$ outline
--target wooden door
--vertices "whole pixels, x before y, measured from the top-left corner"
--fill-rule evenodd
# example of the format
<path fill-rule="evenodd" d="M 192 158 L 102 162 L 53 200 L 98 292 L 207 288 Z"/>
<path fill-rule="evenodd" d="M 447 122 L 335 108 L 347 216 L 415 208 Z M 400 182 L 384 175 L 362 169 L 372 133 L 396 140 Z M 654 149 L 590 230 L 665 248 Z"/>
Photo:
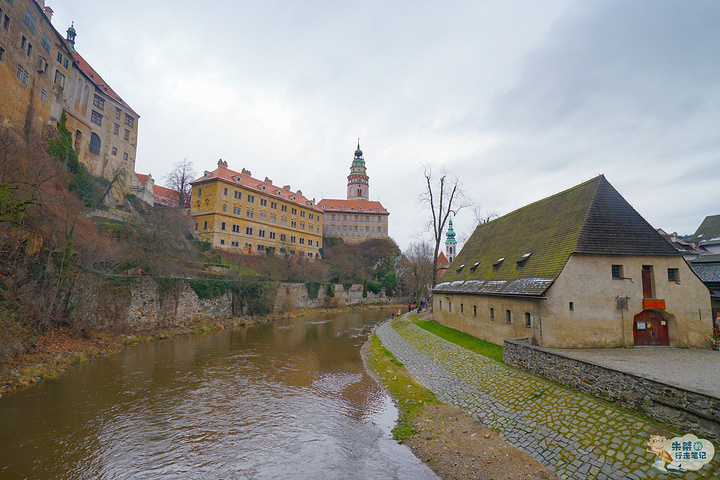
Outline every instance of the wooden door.
<path fill-rule="evenodd" d="M 669 346 L 669 334 L 667 322 L 661 315 L 653 311 L 645 310 L 634 317 L 633 327 L 634 333 L 634 346 Z"/>
<path fill-rule="evenodd" d="M 652 272 L 650 269 L 643 267 L 642 272 L 642 278 L 643 298 L 653 298 L 652 293 Z"/>

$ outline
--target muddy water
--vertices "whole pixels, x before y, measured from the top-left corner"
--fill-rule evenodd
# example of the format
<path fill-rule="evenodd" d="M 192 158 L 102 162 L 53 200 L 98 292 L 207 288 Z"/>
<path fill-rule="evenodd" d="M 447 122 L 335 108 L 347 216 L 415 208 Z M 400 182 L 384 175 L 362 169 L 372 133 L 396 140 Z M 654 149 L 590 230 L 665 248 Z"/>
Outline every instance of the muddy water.
<path fill-rule="evenodd" d="M 266 325 L 240 328 L 137 346 L 118 354 L 84 364 L 60 377 L 0 399 L 0 478 L 86 479 L 153 479 L 158 478 L 233 479 L 437 479 L 408 449 L 391 440 L 389 430 L 398 413 L 390 400 L 364 371 L 359 350 L 371 327 L 388 315 L 377 311 L 299 318 Z"/>

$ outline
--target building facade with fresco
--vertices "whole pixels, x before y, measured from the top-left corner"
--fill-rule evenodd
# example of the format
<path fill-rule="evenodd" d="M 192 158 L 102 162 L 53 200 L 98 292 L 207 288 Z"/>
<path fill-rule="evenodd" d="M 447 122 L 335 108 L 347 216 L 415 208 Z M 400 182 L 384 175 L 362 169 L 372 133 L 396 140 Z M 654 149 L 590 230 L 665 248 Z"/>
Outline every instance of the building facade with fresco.
<path fill-rule="evenodd" d="M 271 179 L 260 180 L 253 178 L 250 171 L 243 169 L 239 172 L 229 169 L 227 162 L 220 160 L 215 171 L 205 171 L 203 176 L 191 182 L 191 214 L 194 220 L 194 230 L 196 237 L 211 243 L 212 247 L 247 254 L 281 253 L 302 258 L 319 259 L 322 239 L 323 211 L 315 203 L 304 196 L 301 190 L 292 191 L 289 184 L 282 187 L 274 185 Z"/>
<path fill-rule="evenodd" d="M 374 238 L 388 238 L 388 225 L 389 211 L 378 201 L 369 201 L 369 179 L 362 151 L 358 142 L 348 178 L 346 199 L 322 199 L 318 204 L 324 213 L 323 235 L 329 237 L 339 237 L 350 243 L 355 243 Z"/>

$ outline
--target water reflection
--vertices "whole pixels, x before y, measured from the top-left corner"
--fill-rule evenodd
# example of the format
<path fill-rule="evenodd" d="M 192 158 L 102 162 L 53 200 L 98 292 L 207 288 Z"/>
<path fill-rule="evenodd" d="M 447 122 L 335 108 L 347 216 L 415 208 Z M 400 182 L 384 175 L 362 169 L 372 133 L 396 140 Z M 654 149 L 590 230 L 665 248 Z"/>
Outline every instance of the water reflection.
<path fill-rule="evenodd" d="M 414 479 L 437 478 L 406 449 L 390 440 L 389 428 L 397 413 L 389 399 L 364 372 L 359 350 L 371 326 L 386 316 L 380 312 L 353 313 L 290 320 L 268 325 L 242 328 L 145 345 L 79 367 L 60 378 L 0 399 L 0 478 L 116 478 L 337 479 Z"/>

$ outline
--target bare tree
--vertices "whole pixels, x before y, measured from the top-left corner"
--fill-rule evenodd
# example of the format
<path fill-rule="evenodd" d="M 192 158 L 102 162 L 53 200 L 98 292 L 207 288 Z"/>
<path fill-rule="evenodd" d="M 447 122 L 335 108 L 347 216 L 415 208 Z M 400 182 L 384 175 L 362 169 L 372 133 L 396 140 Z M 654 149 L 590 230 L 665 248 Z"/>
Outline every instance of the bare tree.
<path fill-rule="evenodd" d="M 192 162 L 185 158 L 181 162 L 177 162 L 171 172 L 165 176 L 165 180 L 169 188 L 177 192 L 179 199 L 179 205 L 182 207 L 189 207 L 191 192 L 191 187 L 190 182 L 194 179 L 195 175 Z"/>
<path fill-rule="evenodd" d="M 104 201 L 111 192 L 116 183 L 123 181 L 126 178 L 127 172 L 126 168 L 123 166 L 119 166 L 114 169 L 112 176 L 113 177 L 109 179 L 109 183 L 106 188 L 104 192 L 97 203 L 97 208 L 103 205 Z"/>
<path fill-rule="evenodd" d="M 443 169 L 439 178 L 435 180 L 430 166 L 424 165 L 424 175 L 426 179 L 427 190 L 420 197 L 419 201 L 431 210 L 432 217 L 428 223 L 428 227 L 432 229 L 434 237 L 433 270 L 432 286 L 436 285 L 437 259 L 443 232 L 450 214 L 456 215 L 462 209 L 472 205 L 472 201 L 466 197 L 460 186 L 459 180 Z"/>
<path fill-rule="evenodd" d="M 498 218 L 498 214 L 494 212 L 490 213 L 483 209 L 481 205 L 476 205 L 473 209 L 473 214 L 476 221 L 478 225 L 487 223 L 493 219 Z"/>
<path fill-rule="evenodd" d="M 427 241 L 423 240 L 419 242 L 411 244 L 405 253 L 404 274 L 407 283 L 407 287 L 414 293 L 417 300 L 427 295 L 428 291 L 432 284 L 433 280 L 433 250 L 431 245 Z"/>

